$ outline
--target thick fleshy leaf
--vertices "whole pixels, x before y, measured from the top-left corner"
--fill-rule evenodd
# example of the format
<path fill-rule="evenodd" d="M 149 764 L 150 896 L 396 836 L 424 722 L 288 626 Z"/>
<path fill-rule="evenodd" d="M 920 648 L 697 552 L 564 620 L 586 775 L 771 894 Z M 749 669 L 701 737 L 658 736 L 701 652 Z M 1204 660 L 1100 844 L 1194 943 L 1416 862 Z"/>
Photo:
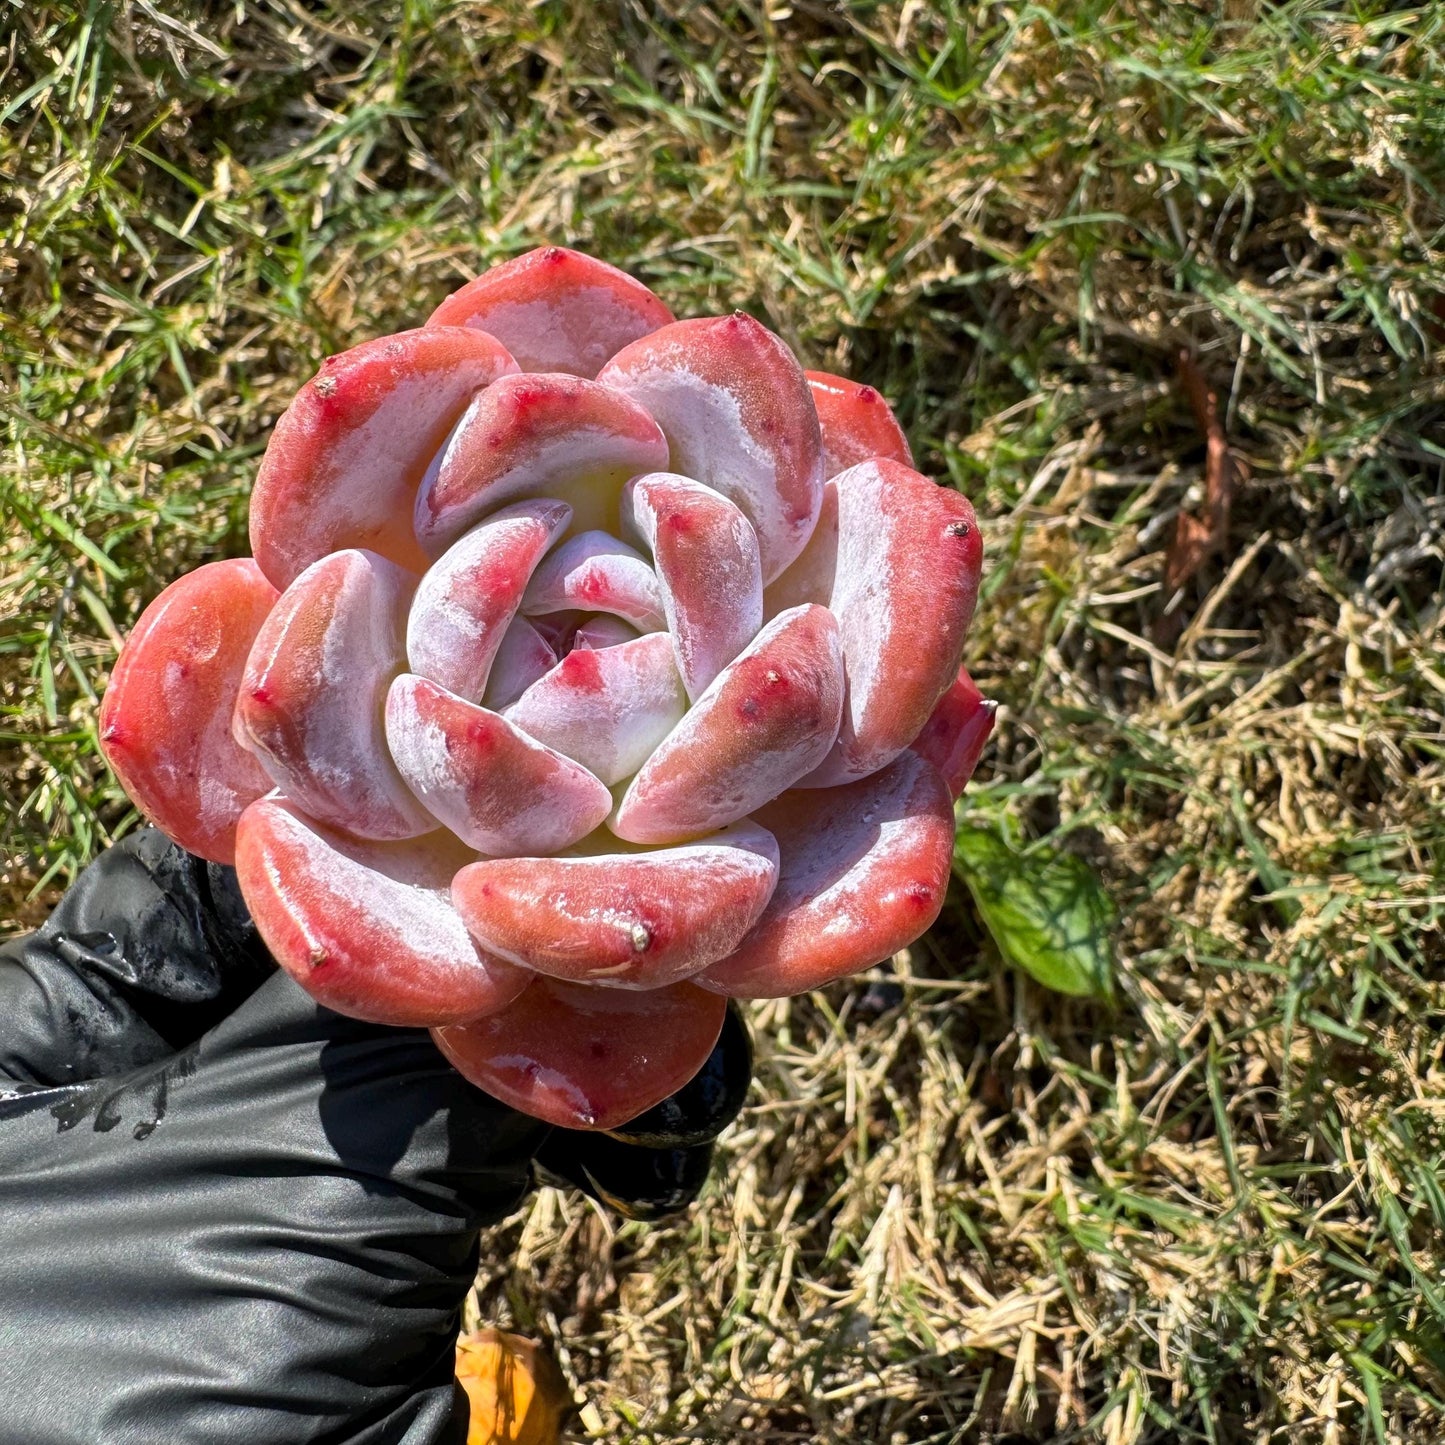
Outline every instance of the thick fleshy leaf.
<path fill-rule="evenodd" d="M 636 640 L 639 634 L 635 629 L 616 616 L 603 613 L 589 618 L 579 625 L 574 634 L 573 641 L 574 649 L 600 650 Z"/>
<path fill-rule="evenodd" d="M 453 875 L 473 857 L 445 832 L 401 843 L 362 842 L 320 825 L 283 798 L 271 796 L 253 803 L 243 814 L 238 833 L 236 865 L 243 894 L 261 937 L 276 960 L 318 1001 L 352 1017 L 396 1026 L 429 1026 L 473 1019 L 508 1005 L 527 985 L 530 975 L 479 950 L 450 902 L 449 887 Z"/>
<path fill-rule="evenodd" d="M 405 609 L 417 580 L 415 576 L 372 552 L 347 549 L 314 563 L 281 596 L 251 647 L 235 709 L 236 738 L 256 755 L 280 788 L 314 818 L 360 837 L 383 840 L 416 836 L 436 827 L 436 821 L 416 800 L 391 761 L 383 733 L 383 703 L 392 678 L 405 664 L 403 641 Z"/>
<path fill-rule="evenodd" d="M 875 457 L 886 457 L 912 467 L 913 461 L 907 438 L 884 398 L 873 388 L 825 372 L 806 371 L 819 420 L 825 459 L 825 475 L 831 477 L 852 466 Z"/>
<path fill-rule="evenodd" d="M 563 372 L 593 379 L 606 361 L 625 345 L 673 321 L 672 315 L 663 302 L 639 282 L 609 264 L 565 248 L 550 245 L 494 267 L 444 300 L 427 322 L 429 328 L 437 325 L 479 327 L 500 339 L 527 372 Z"/>
<path fill-rule="evenodd" d="M 554 668 L 531 685 L 505 716 L 530 736 L 581 764 L 610 787 L 633 775 L 687 712 L 687 699 L 675 666 L 671 642 L 666 634 L 656 633 L 598 650 L 575 648 Z"/>
<path fill-rule="evenodd" d="M 663 600 L 657 577 L 643 555 L 606 532 L 590 531 L 571 537 L 540 565 L 527 590 L 521 609 L 531 616 L 571 610 L 607 612 L 624 619 L 646 633 L 664 628 Z"/>
<path fill-rule="evenodd" d="M 455 327 L 412 330 L 370 341 L 325 361 L 316 376 L 304 385 L 273 430 L 250 500 L 250 539 L 255 558 L 273 584 L 284 589 L 309 565 L 327 554 L 350 547 L 364 547 L 419 572 L 426 564 L 411 529 L 417 488 L 432 459 L 473 397 L 491 382 L 519 368 L 502 344 L 485 332 Z"/>
<path fill-rule="evenodd" d="M 412 671 L 473 702 L 482 699 L 492 663 L 540 559 L 569 522 L 572 510 L 564 503 L 543 499 L 506 507 L 481 522 L 451 547 L 427 572 L 418 586 L 407 622 L 407 658 Z"/>
<path fill-rule="evenodd" d="M 720 1033 L 727 1001 L 687 982 L 645 991 L 598 988 L 539 977 L 508 1009 L 475 1022 L 435 1030 L 438 1047 L 463 1076 L 497 1098 L 533 1116 L 562 1127 L 612 1129 L 641 1114 L 685 1084 L 705 1062 Z"/>
<path fill-rule="evenodd" d="M 953 798 L 959 798 L 974 772 L 984 747 L 992 731 L 997 708 L 994 702 L 984 699 L 966 669 L 960 669 L 955 682 L 939 701 L 921 732 L 911 745 L 912 750 L 935 766 L 943 777 Z"/>
<path fill-rule="evenodd" d="M 574 508 L 573 531 L 601 530 L 617 533 L 617 496 L 628 477 L 667 466 L 668 446 L 656 423 L 639 404 L 598 383 L 560 374 L 506 376 L 478 396 L 468 408 L 423 479 L 416 495 L 415 530 L 421 546 L 435 556 L 479 519 L 509 501 L 541 497 L 562 499 Z"/>
<path fill-rule="evenodd" d="M 746 821 L 697 843 L 650 851 L 592 856 L 483 860 L 462 870 L 453 883 L 453 899 L 465 923 L 484 948 L 520 965 L 555 978 L 620 988 L 653 989 L 682 980 L 730 954 L 761 914 L 776 884 L 778 852 L 769 833 Z"/>
<path fill-rule="evenodd" d="M 831 786 L 866 775 L 889 763 L 919 734 L 941 696 L 955 680 L 976 600 L 982 560 L 981 538 L 972 505 L 957 492 L 937 485 L 900 463 L 884 459 L 860 463 L 832 480 L 838 491 L 839 531 L 836 577 L 830 607 L 838 619 L 847 673 L 847 700 L 835 750 L 803 786 Z"/>
<path fill-rule="evenodd" d="M 610 826 L 618 836 L 636 843 L 671 843 L 698 836 L 748 815 L 810 771 L 828 753 L 837 731 L 843 703 L 844 682 L 838 628 L 828 609 L 810 605 L 782 614 L 763 629 L 742 656 L 725 669 L 635 776 Z"/>
<path fill-rule="evenodd" d="M 403 777 L 430 814 L 478 852 L 503 858 L 566 848 L 597 828 L 612 808 L 608 787 L 583 767 L 529 737 L 501 715 L 465 701 L 424 678 L 405 673 L 392 683 L 386 705 L 386 737 L 394 760 Z"/>
<path fill-rule="evenodd" d="M 516 700 L 539 678 L 552 668 L 557 660 L 555 651 L 529 619 L 517 616 L 507 628 L 491 667 L 483 703 L 497 712 Z"/>
<path fill-rule="evenodd" d="M 805 548 L 795 561 L 764 590 L 764 615 L 768 620 L 793 607 L 809 604 L 827 605 L 831 602 L 836 575 L 838 544 L 838 498 L 836 486 L 830 481 L 824 485 L 818 520 Z"/>
<path fill-rule="evenodd" d="M 821 438 L 810 388 L 793 354 L 781 340 L 745 313 L 676 322 L 625 348 L 600 373 L 599 380 L 641 402 L 665 432 L 671 452 L 671 469 L 722 492 L 739 506 L 756 529 L 764 580 L 771 581 L 800 553 L 814 525 L 824 480 Z"/>
<path fill-rule="evenodd" d="M 674 473 L 654 473 L 629 481 L 622 498 L 623 519 L 653 552 L 663 605 L 680 672 L 689 697 L 695 700 L 756 634 L 763 620 L 762 574 L 756 532 L 736 504 L 710 488 Z"/>
<path fill-rule="evenodd" d="M 698 978 L 703 985 L 737 997 L 782 997 L 802 992 L 879 962 L 916 939 L 932 924 L 941 909 L 948 883 L 954 826 L 950 798 L 942 778 L 932 766 L 909 751 L 885 770 L 859 782 L 826 791 L 792 791 L 758 812 L 757 819 L 777 836 L 781 857 L 780 881 L 762 918 L 733 954 Z"/>
<path fill-rule="evenodd" d="M 244 807 L 272 787 L 267 773 L 231 736 L 231 716 L 250 646 L 279 595 L 250 558 L 210 562 L 175 581 L 154 599 L 128 637 L 114 669 L 101 708 L 99 738 L 104 755 L 132 800 L 164 833 L 192 853 L 219 863 L 233 862 L 236 824 Z"/>

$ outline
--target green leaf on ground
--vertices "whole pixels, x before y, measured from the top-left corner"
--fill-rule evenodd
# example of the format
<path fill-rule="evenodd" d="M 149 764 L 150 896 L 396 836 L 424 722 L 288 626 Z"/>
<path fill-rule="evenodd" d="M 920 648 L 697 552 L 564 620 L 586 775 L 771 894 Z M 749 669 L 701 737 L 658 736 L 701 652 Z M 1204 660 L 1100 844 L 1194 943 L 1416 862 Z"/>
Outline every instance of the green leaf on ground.
<path fill-rule="evenodd" d="M 958 830 L 954 853 L 954 870 L 967 885 L 981 919 L 1006 962 L 1022 970 L 1046 987 L 1071 996 L 1109 998 L 1113 990 L 1114 956 L 1111 933 L 1115 910 L 1095 873 L 1085 860 L 1073 854 L 1041 851 L 1017 852 L 993 831 L 964 824 Z"/>

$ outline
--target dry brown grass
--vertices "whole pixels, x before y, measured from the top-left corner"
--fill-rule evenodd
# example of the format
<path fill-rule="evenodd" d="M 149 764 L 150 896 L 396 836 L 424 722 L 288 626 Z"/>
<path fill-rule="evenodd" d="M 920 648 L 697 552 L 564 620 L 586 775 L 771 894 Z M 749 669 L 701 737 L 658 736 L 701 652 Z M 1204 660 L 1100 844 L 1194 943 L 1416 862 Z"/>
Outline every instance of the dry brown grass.
<path fill-rule="evenodd" d="M 69 871 L 127 822 L 123 801 L 93 752 L 94 703 L 119 633 L 164 581 L 207 555 L 243 549 L 245 490 L 271 421 L 321 354 L 415 319 L 464 275 L 548 237 L 628 265 L 684 313 L 745 305 L 777 327 L 810 363 L 867 376 L 896 400 L 925 467 L 965 488 L 987 522 L 990 574 L 973 650 L 981 683 L 1004 703 L 997 740 L 967 801 L 972 817 L 1091 861 L 1121 908 L 1116 1007 L 1063 1000 L 1003 970 L 962 895 L 894 971 L 756 1011 L 757 1086 L 701 1208 L 669 1228 L 612 1227 L 586 1204 L 545 1191 L 490 1239 L 480 1313 L 555 1343 L 594 1437 L 643 1441 L 1436 1441 L 1445 1430 L 1445 1062 L 1442 1058 L 1442 561 L 1445 557 L 1443 7 L 1111 5 L 630 5 L 132 1 L 13 8 L 1 79 L 0 398 L 11 449 L 0 475 L 0 788 L 11 810 L 0 879 L 15 925 L 37 916 Z M 1199 509 L 1205 445 L 1175 376 L 1179 348 L 1193 349 L 1247 470 L 1225 548 L 1172 596 L 1161 574 L 1178 509 Z"/>

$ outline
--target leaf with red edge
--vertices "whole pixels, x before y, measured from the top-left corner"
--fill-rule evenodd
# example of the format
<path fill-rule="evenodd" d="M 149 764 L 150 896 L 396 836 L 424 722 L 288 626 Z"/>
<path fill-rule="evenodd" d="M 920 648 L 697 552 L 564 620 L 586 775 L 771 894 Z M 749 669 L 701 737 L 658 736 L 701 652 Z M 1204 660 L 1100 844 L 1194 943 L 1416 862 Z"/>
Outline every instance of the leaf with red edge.
<path fill-rule="evenodd" d="M 675 667 L 671 642 L 666 634 L 656 633 L 600 649 L 576 648 L 529 688 L 505 714 L 514 724 L 539 741 L 583 765 L 610 787 L 633 775 L 684 716 L 688 701 Z"/>
<path fill-rule="evenodd" d="M 101 707 L 99 735 L 102 751 L 129 796 L 152 822 L 188 851 L 221 864 L 233 862 L 236 824 L 243 809 L 272 786 L 260 764 L 234 741 L 231 732 L 232 710 L 250 647 L 279 595 L 252 559 L 231 559 L 205 564 L 170 585 L 154 599 L 128 637 L 114 669 Z"/>
<path fill-rule="evenodd" d="M 572 509 L 564 503 L 542 499 L 502 508 L 463 536 L 423 576 L 410 609 L 407 624 L 407 654 L 410 670 L 471 701 L 480 700 L 486 690 L 490 669 L 540 559 L 570 521 Z"/>
<path fill-rule="evenodd" d="M 762 914 L 777 880 L 778 851 L 770 834 L 746 821 L 694 844 L 634 853 L 486 860 L 465 867 L 453 882 L 453 898 L 465 923 L 485 949 L 551 977 L 619 988 L 652 989 L 682 980 L 729 954 Z"/>
<path fill-rule="evenodd" d="M 475 1022 L 437 1029 L 433 1034 L 440 1049 L 463 1076 L 497 1098 L 533 1116 L 562 1127 L 611 1129 L 635 1118 L 687 1083 L 706 1061 L 722 1029 L 726 1000 L 686 982 L 644 991 L 599 988 L 539 977 L 508 1009 Z"/>
<path fill-rule="evenodd" d="M 539 566 L 523 600 L 522 611 L 531 616 L 576 610 L 614 613 L 645 633 L 664 628 L 663 601 L 657 576 L 645 558 L 634 549 L 606 532 L 588 531 L 570 538 Z"/>
<path fill-rule="evenodd" d="M 949 879 L 954 829 L 951 801 L 943 780 L 930 764 L 908 751 L 888 768 L 859 782 L 826 791 L 791 791 L 758 812 L 755 819 L 777 837 L 781 860 L 778 886 L 760 921 L 732 955 L 697 978 L 700 984 L 732 996 L 754 998 L 792 996 L 877 963 L 915 940 L 934 922 L 942 906 Z"/>
<path fill-rule="evenodd" d="M 370 1022 L 412 1027 L 465 1021 L 507 1006 L 526 988 L 530 975 L 480 951 L 463 925 L 448 895 L 452 877 L 474 856 L 444 832 L 402 843 L 358 841 L 317 823 L 285 799 L 273 796 L 254 802 L 243 814 L 238 832 L 236 865 L 242 890 L 260 935 L 273 956 L 319 1003 Z"/>
<path fill-rule="evenodd" d="M 762 622 L 763 591 L 757 536 L 739 507 L 710 488 L 676 474 L 652 473 L 629 481 L 622 496 L 622 518 L 653 552 L 664 612 L 688 698 L 695 700 L 755 635 Z"/>
<path fill-rule="evenodd" d="M 876 457 L 890 458 L 911 467 L 913 460 L 907 438 L 888 404 L 876 389 L 828 373 L 810 370 L 805 373 L 811 389 L 820 424 L 825 462 L 825 475 L 830 478 L 849 467 Z"/>
<path fill-rule="evenodd" d="M 919 734 L 941 696 L 955 679 L 976 601 L 982 561 L 981 537 L 973 508 L 958 492 L 939 486 L 900 463 L 884 459 L 860 463 L 832 480 L 838 491 L 839 531 L 836 574 L 830 606 L 838 620 L 847 674 L 847 701 L 833 754 L 801 785 L 808 787 L 831 786 L 872 773 L 892 760 Z"/>
<path fill-rule="evenodd" d="M 799 554 L 811 533 L 818 510 L 824 477 L 821 439 L 812 396 L 801 367 L 783 341 L 744 312 L 729 316 L 676 322 L 625 348 L 599 373 L 599 380 L 640 402 L 663 428 L 671 451 L 671 470 L 711 487 L 736 503 L 756 530 L 764 582 L 771 581 Z"/>
<path fill-rule="evenodd" d="M 361 837 L 385 840 L 412 837 L 436 828 L 436 820 L 417 802 L 390 759 L 383 732 L 383 704 L 391 680 L 404 665 L 403 630 L 405 608 L 418 579 L 375 553 L 350 549 L 330 555 L 308 568 L 279 599 L 251 648 L 235 706 L 235 738 L 257 756 L 274 781 L 311 816 Z"/>
<path fill-rule="evenodd" d="M 910 746 L 913 751 L 934 765 L 944 778 L 952 797 L 958 800 L 972 776 L 994 725 L 997 704 L 982 697 L 966 668 L 961 668 L 954 683 L 939 701 L 920 734 Z"/>
<path fill-rule="evenodd" d="M 467 409 L 423 479 L 417 492 L 414 519 L 417 541 L 434 556 L 480 519 L 506 502 L 547 496 L 568 502 L 574 509 L 573 532 L 600 530 L 617 533 L 617 496 L 628 477 L 667 466 L 668 444 L 656 423 L 639 404 L 598 383 L 562 374 L 527 374 L 504 377 L 478 396 Z"/>
<path fill-rule="evenodd" d="M 272 583 L 283 589 L 317 559 L 344 548 L 363 547 L 419 572 L 426 565 L 411 528 L 417 488 L 430 462 L 473 397 L 497 378 L 517 370 L 517 364 L 499 341 L 484 332 L 459 328 L 417 329 L 370 341 L 325 361 L 316 376 L 304 385 L 274 429 L 255 482 L 250 503 L 250 539 L 255 558 Z"/>
<path fill-rule="evenodd" d="M 613 807 L 608 787 L 583 767 L 527 736 L 501 715 L 470 703 L 423 678 L 404 673 L 392 683 L 386 705 L 386 736 L 394 762 L 416 796 L 430 814 L 476 850 L 497 858 L 552 851 L 574 844 L 600 825 Z"/>
<path fill-rule="evenodd" d="M 645 763 L 629 787 L 610 827 L 618 836 L 636 843 L 671 843 L 697 836 L 741 819 L 811 770 L 828 752 L 837 731 L 843 703 L 843 671 L 837 624 L 826 608 L 810 606 L 786 612 L 765 627 L 746 651 L 723 671 L 677 727 Z"/>
<path fill-rule="evenodd" d="M 672 312 L 647 287 L 613 266 L 573 250 L 549 245 L 494 267 L 443 300 L 426 325 L 478 327 L 502 340 L 526 372 L 562 372 L 593 379 L 607 360 L 626 345 L 673 321 Z"/>

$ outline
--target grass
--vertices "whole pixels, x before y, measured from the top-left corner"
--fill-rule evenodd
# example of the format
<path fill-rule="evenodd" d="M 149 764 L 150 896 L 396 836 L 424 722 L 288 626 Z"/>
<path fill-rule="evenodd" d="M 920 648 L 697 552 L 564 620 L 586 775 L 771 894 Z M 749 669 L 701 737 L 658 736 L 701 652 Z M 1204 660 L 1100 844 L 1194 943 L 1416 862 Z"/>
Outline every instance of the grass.
<path fill-rule="evenodd" d="M 581 1434 L 612 1440 L 1431 1442 L 1445 1434 L 1445 796 L 1441 587 L 1445 548 L 1445 8 L 1438 4 L 846 3 L 651 4 L 433 0 L 7 1 L 0 72 L 0 511 L 0 913 L 13 928 L 38 920 L 77 866 L 134 820 L 94 751 L 95 705 L 120 635 L 164 582 L 206 557 L 243 551 L 246 490 L 275 415 L 325 353 L 413 322 L 467 275 L 548 238 L 624 264 L 686 315 L 744 306 L 778 329 L 808 363 L 868 378 L 895 400 L 925 470 L 968 491 L 986 524 L 989 577 L 970 655 L 1003 712 L 965 816 L 1092 865 L 1119 909 L 1114 1006 L 1065 999 L 1004 968 L 959 886 L 934 932 L 874 977 L 756 1010 L 757 1085 L 701 1207 L 671 1227 L 613 1226 L 579 1201 L 545 1191 L 491 1238 L 476 1308 L 548 1339 L 578 1392 Z M 1175 515 L 1201 505 L 1205 442 L 1177 379 L 1179 348 L 1193 350 L 1247 471 L 1224 549 L 1172 595 L 1160 581 Z"/>

